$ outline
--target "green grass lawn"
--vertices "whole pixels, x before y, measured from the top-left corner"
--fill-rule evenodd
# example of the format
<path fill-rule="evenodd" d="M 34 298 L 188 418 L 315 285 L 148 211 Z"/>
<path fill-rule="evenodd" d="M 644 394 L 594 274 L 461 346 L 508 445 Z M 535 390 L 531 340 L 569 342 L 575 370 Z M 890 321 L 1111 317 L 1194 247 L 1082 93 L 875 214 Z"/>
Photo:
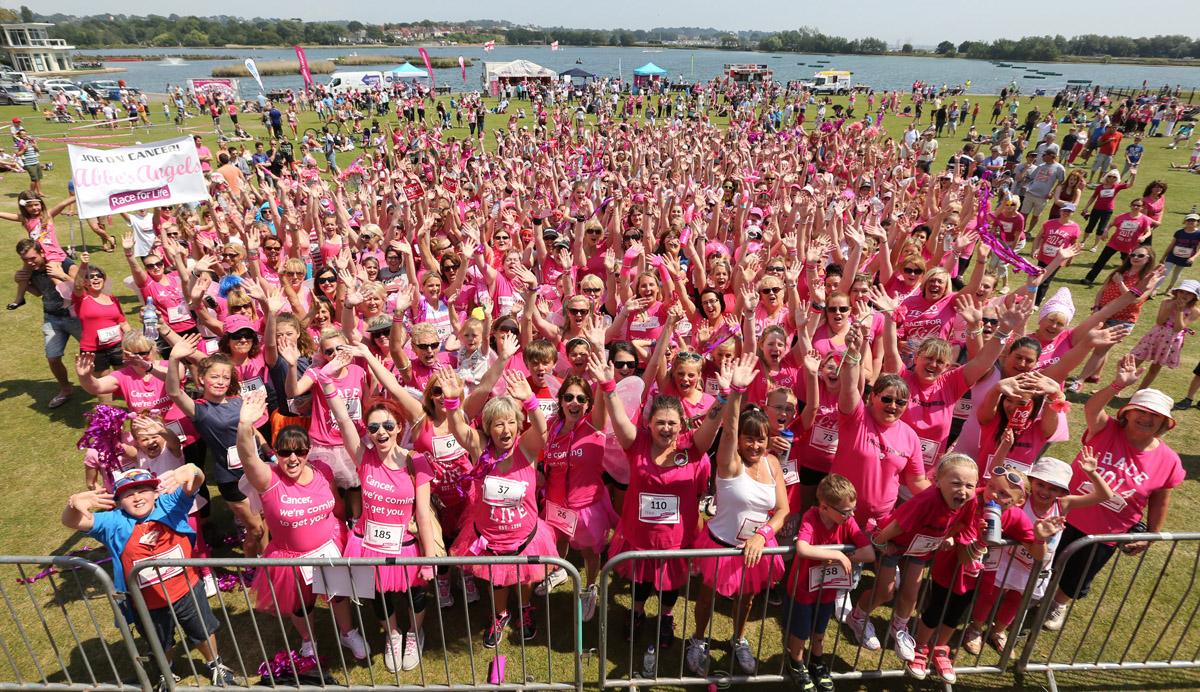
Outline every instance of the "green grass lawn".
<path fill-rule="evenodd" d="M 57 520 L 67 495 L 83 488 L 82 454 L 74 447 L 83 427 L 83 415 L 96 402 L 79 390 L 68 404 L 51 412 L 45 406 L 56 390 L 38 343 L 42 313 L 37 300 L 17 311 L 0 313 L 0 422 L 0 472 L 11 501 L 0 504 L 0 555 L 54 555 L 96 543 L 62 529 Z M 1104 649 L 1105 661 L 1129 648 L 1129 659 L 1166 657 L 1182 635 L 1175 659 L 1195 659 L 1200 635 L 1182 633 L 1200 604 L 1200 590 L 1193 581 L 1197 558 L 1196 544 L 1184 542 L 1175 549 L 1160 545 L 1149 552 L 1139 570 L 1137 559 L 1122 559 L 1106 597 L 1085 600 L 1058 645 L 1055 660 L 1068 660 L 1079 648 L 1079 659 L 1096 658 L 1101 642 L 1097 633 L 1114 622 L 1118 633 Z M 89 665 L 99 681 L 111 681 L 115 675 L 97 640 L 117 641 L 107 608 L 90 576 L 72 574 L 40 581 L 28 588 L 17 584 L 15 568 L 0 566 L 0 631 L 9 653 L 0 659 L 0 680 L 13 681 L 16 668 L 25 679 L 38 680 L 36 660 L 51 681 L 66 682 L 65 668 L 76 682 L 89 682 Z M 1200 199 L 1200 178 L 1168 168 L 1170 163 L 1187 163 L 1189 148 L 1168 151 L 1162 138 L 1149 139 L 1137 186 L 1159 177 L 1170 185 L 1165 220 L 1153 243 L 1160 256 L 1185 215 Z M 1189 478 L 1174 496 L 1167 530 L 1184 531 L 1196 526 L 1200 488 L 1195 478 L 1200 458 L 1200 412 L 1193 409 L 1179 414 L 1180 425 L 1165 438 L 1182 456 Z M 469 627 L 461 602 L 455 610 L 443 612 L 452 679 L 459 684 L 486 680 L 487 655 L 482 655 L 478 635 L 487 611 L 485 605 L 472 606 Z M 42 185 L 51 205 L 64 197 L 69 174 L 65 144 L 50 139 L 65 136 L 110 134 L 107 130 L 48 123 L 28 108 L 0 107 L 0 121 L 22 116 L 28 129 L 43 140 L 43 161 L 55 164 Z M 1059 676 L 1060 687 L 1079 690 L 1200 688 L 1200 673 L 1158 671 L 1126 674 L 1094 673 Z M 263 656 L 255 645 L 244 596 L 226 593 L 231 615 L 221 635 L 227 658 L 253 672 Z M 570 602 L 562 589 L 541 605 L 544 631 L 547 616 L 551 625 L 553 678 L 563 680 L 571 671 Z M 546 680 L 545 632 L 524 659 L 528 669 L 521 673 L 521 652 L 506 640 L 510 683 L 527 675 Z M 1162 373 L 1155 386 L 1176 397 L 1183 395 L 1200 348 L 1193 336 L 1184 349 L 1183 368 Z M 156 124 L 151 130 L 120 130 L 110 138 L 86 141 L 119 144 L 177 137 L 175 125 L 162 123 L 161 109 L 152 109 Z M 1093 256 L 1085 254 L 1079 264 L 1060 271 L 1055 284 L 1070 286 L 1079 312 L 1086 311 L 1095 293 L 1079 283 Z M 447 682 L 439 653 L 437 616 L 432 611 L 427 626 L 426 680 L 432 684 Z M 95 260 L 116 278 L 128 273 L 120 253 L 104 254 L 94 234 L 84 239 Z M 15 196 L 28 185 L 25 174 L 6 173 L 0 181 L 0 208 L 16 211 Z M 0 255 L 0 275 L 10 277 L 19 265 L 12 247 L 22 235 L 17 224 L 4 224 L 8 247 Z M 1018 684 L 1009 676 L 972 676 L 959 686 L 1001 690 Z M 764 651 L 777 651 L 778 626 L 757 616 L 747 633 L 753 643 L 759 626 L 764 627 Z M 1122 355 L 1152 325 L 1158 302 L 1151 302 L 1127 343 L 1113 351 Z M 282 647 L 278 623 L 259 616 L 268 655 Z M 376 654 L 374 669 L 352 668 L 356 683 L 390 681 Z M 62 243 L 79 242 L 77 219 L 60 215 L 57 226 Z M 614 632 L 609 665 L 627 671 L 629 653 Z M 947 136 L 941 140 L 939 169 L 961 143 Z M 208 118 L 194 118 L 187 125 L 214 143 Z M 905 679 L 867 684 L 870 689 L 900 689 L 918 685 Z M 625 611 L 629 592 L 618 587 L 613 627 Z M 908 120 L 888 116 L 884 126 L 898 138 Z M 1070 413 L 1074 439 L 1083 431 L 1082 405 Z M 135 324 L 135 299 L 118 284 L 117 291 Z M 584 628 L 584 651 L 597 646 L 595 622 Z M 846 670 L 854 655 L 854 649 L 840 645 L 838 670 Z M 1079 444 L 1070 441 L 1056 446 L 1055 456 L 1070 459 Z M 127 657 L 114 647 L 114 665 L 120 675 L 128 675 Z M 729 617 L 719 616 L 714 627 L 717 638 L 728 637 Z M 1050 98 L 1022 99 L 1022 113 L 1033 104 L 1047 112 Z M 473 631 L 476 668 L 472 673 L 466 653 L 468 634 Z M 1169 555 L 1171 568 L 1156 591 L 1155 574 Z M 714 668 L 729 670 L 728 653 L 714 651 Z M 663 666 L 678 666 L 681 645 L 663 658 Z M 233 655 L 228 626 L 239 633 L 242 649 Z M 595 680 L 596 660 L 587 658 L 584 679 Z M 252 135 L 263 134 L 256 120 L 242 118 Z M 1099 606 L 1090 634 L 1084 636 L 1087 616 Z M 327 650 L 338 678 L 342 677 L 336 651 Z M 321 629 L 328 629 L 328 610 L 317 611 Z M 32 643 L 28 650 L 21 643 L 16 620 Z M 1042 638 L 1038 654 L 1048 652 L 1055 639 Z M 765 670 L 778 672 L 780 659 L 776 653 Z M 300 128 L 315 125 L 315 116 L 305 113 Z M 1025 684 L 1039 687 L 1045 678 L 1032 675 Z M 70 344 L 66 362 L 72 363 L 78 344 Z M 60 646 L 50 647 L 45 632 L 53 633 Z M 402 674 L 405 682 L 420 681 L 415 672 Z M 368 631 L 378 630 L 367 607 Z M 488 128 L 504 125 L 500 117 L 492 117 Z M 863 659 L 865 667 L 874 667 L 878 656 Z M 888 652 L 884 666 L 895 666 L 895 658 Z M 1200 270 L 1189 270 L 1184 277 L 1200 278 Z M 982 96 L 985 119 L 991 99 Z M 371 647 L 377 652 L 380 636 L 374 634 Z M 466 138 L 465 127 L 449 133 Z M 995 660 L 992 654 L 984 653 L 982 662 Z M 683 618 L 677 608 L 677 632 Z M 838 689 L 855 688 L 849 681 Z"/>

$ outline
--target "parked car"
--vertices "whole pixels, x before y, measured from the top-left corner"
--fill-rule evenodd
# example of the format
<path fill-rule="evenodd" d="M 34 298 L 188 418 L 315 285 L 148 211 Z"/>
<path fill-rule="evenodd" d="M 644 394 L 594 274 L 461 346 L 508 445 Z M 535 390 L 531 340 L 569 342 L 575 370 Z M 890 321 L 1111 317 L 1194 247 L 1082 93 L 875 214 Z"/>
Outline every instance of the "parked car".
<path fill-rule="evenodd" d="M 82 84 L 82 88 L 91 96 L 98 99 L 116 99 L 120 98 L 120 87 L 117 81 L 113 80 L 94 80 Z"/>
<path fill-rule="evenodd" d="M 21 72 L 7 69 L 0 69 L 0 82 L 11 83 L 18 83 L 18 84 L 27 82 L 27 78 L 25 74 Z"/>
<path fill-rule="evenodd" d="M 22 85 L 18 84 L 0 84 L 0 104 L 7 105 L 31 105 L 36 103 L 36 98 L 34 94 Z"/>

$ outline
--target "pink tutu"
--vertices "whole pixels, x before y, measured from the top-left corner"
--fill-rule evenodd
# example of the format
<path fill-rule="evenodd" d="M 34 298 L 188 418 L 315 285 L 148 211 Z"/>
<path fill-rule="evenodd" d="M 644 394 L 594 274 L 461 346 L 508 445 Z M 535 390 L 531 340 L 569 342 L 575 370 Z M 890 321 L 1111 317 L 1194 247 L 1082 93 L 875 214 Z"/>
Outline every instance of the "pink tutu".
<path fill-rule="evenodd" d="M 616 526 L 620 518 L 613 508 L 610 496 L 606 492 L 599 495 L 593 504 L 574 510 L 577 514 L 576 529 L 573 537 L 569 539 L 569 546 L 577 550 L 590 550 L 598 553 L 608 544 L 608 532 Z M 556 527 L 550 526 L 558 537 L 566 534 Z"/>
<path fill-rule="evenodd" d="M 298 566 L 273 566 L 257 568 L 251 587 L 256 595 L 256 610 L 269 613 L 291 614 L 309 608 L 316 602 L 311 583 L 306 583 L 305 571 L 309 572 L 308 582 L 312 581 L 312 570 L 303 570 Z M 281 548 L 269 543 L 262 557 L 280 559 L 299 557 L 302 553 Z M 334 523 L 336 535 L 332 539 L 339 549 L 344 549 L 346 542 L 346 532 L 343 524 L 339 521 Z"/>
<path fill-rule="evenodd" d="M 671 558 L 667 559 L 634 559 L 621 562 L 616 567 L 617 574 L 633 582 L 652 584 L 655 589 L 671 590 L 681 588 L 686 585 L 689 577 L 687 560 L 683 558 Z M 629 551 L 642 550 L 628 544 L 618 530 L 611 543 L 609 554 L 613 556 Z"/>
<path fill-rule="evenodd" d="M 420 577 L 419 573 L 421 568 L 417 565 L 403 566 L 374 566 L 375 578 L 375 588 L 377 592 L 402 592 L 424 585 L 427 580 Z M 401 545 L 400 556 L 382 552 L 364 546 L 361 536 L 351 533 L 347 541 L 343 556 L 348 557 L 377 558 L 400 557 L 406 558 L 420 557 L 421 553 L 418 541 L 414 540 L 410 543 Z"/>
<path fill-rule="evenodd" d="M 743 555 L 738 555 L 716 558 L 701 558 L 696 561 L 703 583 L 723 596 L 730 597 L 740 592 L 751 595 L 756 594 L 780 581 L 784 575 L 784 565 L 781 556 L 763 556 L 753 568 L 746 568 Z M 701 530 L 696 538 L 693 547 L 699 549 L 728 549 L 728 546 L 717 543 L 707 530 Z M 774 537 L 766 540 L 766 547 L 774 547 L 778 545 Z"/>
<path fill-rule="evenodd" d="M 494 565 L 474 564 L 461 566 L 463 572 L 489 583 L 496 587 L 507 587 L 518 583 L 531 584 L 545 580 L 547 569 L 544 565 L 520 565 L 514 564 Z M 539 556 L 558 557 L 555 539 L 556 535 L 554 530 L 542 520 L 538 518 L 534 536 L 524 549 L 514 556 Z M 461 530 L 449 551 L 454 556 L 472 557 L 470 549 L 478 536 L 473 525 L 468 522 Z M 495 552 L 484 550 L 479 556 L 496 556 Z"/>

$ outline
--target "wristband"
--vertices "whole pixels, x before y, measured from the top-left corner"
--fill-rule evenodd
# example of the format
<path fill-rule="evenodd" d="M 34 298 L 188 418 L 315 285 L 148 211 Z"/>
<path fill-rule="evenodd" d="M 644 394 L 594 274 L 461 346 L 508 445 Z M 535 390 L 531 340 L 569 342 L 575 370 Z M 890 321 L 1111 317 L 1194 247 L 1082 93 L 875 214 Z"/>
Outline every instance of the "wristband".
<path fill-rule="evenodd" d="M 1145 293 L 1135 287 L 1128 289 L 1129 293 L 1130 293 L 1136 297 L 1142 297 Z"/>
<path fill-rule="evenodd" d="M 768 540 L 774 536 L 774 529 L 768 524 L 764 524 L 758 528 L 755 533 L 763 537 Z"/>
<path fill-rule="evenodd" d="M 460 408 L 461 402 L 458 397 L 447 397 L 443 399 L 443 407 L 448 412 L 457 410 Z"/>
<path fill-rule="evenodd" d="M 604 393 L 609 394 L 615 392 L 616 386 L 616 382 L 612 380 L 607 380 L 599 383 L 600 388 Z"/>
<path fill-rule="evenodd" d="M 1120 392 L 1124 389 L 1125 385 L 1121 385 L 1114 381 L 1110 386 L 1111 389 L 1116 392 Z"/>
<path fill-rule="evenodd" d="M 529 398 L 522 402 L 522 407 L 526 412 L 530 413 L 538 409 L 538 401 L 536 397 L 532 396 Z"/>
<path fill-rule="evenodd" d="M 748 386 L 731 385 L 730 390 L 735 393 L 744 393 L 748 390 Z"/>
<path fill-rule="evenodd" d="M 983 331 L 983 327 L 979 327 L 979 328 L 971 330 L 966 332 L 966 335 L 971 337 L 981 335 Z"/>
<path fill-rule="evenodd" d="M 998 340 L 1003 341 L 1007 340 L 1011 336 L 1011 332 L 994 331 L 992 334 L 992 337 Z"/>

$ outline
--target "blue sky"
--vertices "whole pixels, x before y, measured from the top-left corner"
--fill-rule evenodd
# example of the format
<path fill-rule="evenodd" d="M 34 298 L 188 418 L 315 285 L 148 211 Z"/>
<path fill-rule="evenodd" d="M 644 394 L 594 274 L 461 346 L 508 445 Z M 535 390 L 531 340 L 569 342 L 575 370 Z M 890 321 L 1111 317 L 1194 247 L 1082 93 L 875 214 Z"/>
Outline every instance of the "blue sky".
<path fill-rule="evenodd" d="M 27 4 L 43 13 L 98 14 L 103 12 L 298 17 L 306 20 L 355 19 L 366 22 L 480 19 L 505 19 L 520 23 L 581 28 L 651 28 L 657 26 L 696 26 L 735 30 L 776 30 L 812 26 L 824 32 L 849 37 L 875 36 L 891 43 L 935 44 L 942 40 L 986 40 L 1035 34 L 1098 34 L 1144 36 L 1167 33 L 1186 33 L 1200 25 L 1200 0 L 1162 0 L 1145 6 L 1123 0 L 1094 0 L 1076 5 L 1030 0 L 1008 0 L 1004 3 L 885 0 L 859 0 L 855 2 L 813 2 L 809 0 L 740 0 L 733 2 L 682 0 L 613 0 L 583 3 L 540 0 L 471 1 L 424 3 L 368 2 L 336 3 L 320 0 L 261 0 L 248 4 L 241 0 L 208 0 L 203 4 L 182 0 L 43 0 Z"/>

